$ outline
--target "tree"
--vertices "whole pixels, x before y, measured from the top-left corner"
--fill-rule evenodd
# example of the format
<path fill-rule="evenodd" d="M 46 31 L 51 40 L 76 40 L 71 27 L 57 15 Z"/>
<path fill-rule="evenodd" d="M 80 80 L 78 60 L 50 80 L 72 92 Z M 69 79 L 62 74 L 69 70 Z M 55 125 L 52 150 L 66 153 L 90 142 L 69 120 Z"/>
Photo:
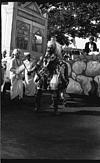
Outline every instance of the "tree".
<path fill-rule="evenodd" d="M 92 36 L 98 37 L 97 34 L 100 33 L 100 3 L 98 2 L 89 2 L 85 3 L 80 1 L 81 2 L 68 2 L 64 1 L 66 2 L 52 3 L 47 2 L 49 3 L 40 4 L 40 9 L 41 9 L 43 14 L 46 13 L 48 14 L 48 39 L 52 34 L 56 34 L 58 42 L 62 44 L 66 43 L 69 44 L 69 41 L 67 36 L 66 38 L 66 34 L 70 35 L 72 37 L 78 36 L 79 37 L 85 38 L 89 36 L 90 35 L 94 35 Z"/>

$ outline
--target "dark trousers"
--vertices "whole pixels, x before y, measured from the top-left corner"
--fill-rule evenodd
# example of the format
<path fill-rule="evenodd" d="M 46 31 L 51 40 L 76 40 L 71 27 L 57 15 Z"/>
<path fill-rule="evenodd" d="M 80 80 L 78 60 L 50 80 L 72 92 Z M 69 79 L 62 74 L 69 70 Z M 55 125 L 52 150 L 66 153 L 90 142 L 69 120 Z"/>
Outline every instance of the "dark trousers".
<path fill-rule="evenodd" d="M 38 89 L 36 94 L 35 97 L 35 107 L 37 108 L 37 112 L 40 108 L 41 102 L 42 93 L 42 89 Z"/>

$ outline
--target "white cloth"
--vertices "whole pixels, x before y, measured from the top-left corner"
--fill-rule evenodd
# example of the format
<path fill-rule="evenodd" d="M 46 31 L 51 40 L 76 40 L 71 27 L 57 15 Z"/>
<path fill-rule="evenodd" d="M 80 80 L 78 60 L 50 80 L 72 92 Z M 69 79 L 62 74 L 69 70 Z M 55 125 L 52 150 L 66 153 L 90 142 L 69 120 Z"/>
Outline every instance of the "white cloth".
<path fill-rule="evenodd" d="M 89 43 L 89 48 L 92 53 L 93 51 L 93 44 Z"/>
<path fill-rule="evenodd" d="M 14 57 L 12 60 L 11 58 L 10 69 L 10 78 L 11 82 L 10 93 L 11 100 L 18 96 L 19 96 L 19 99 L 23 98 L 23 83 L 22 76 L 22 72 L 19 72 L 19 74 L 15 73 L 18 71 L 16 71 L 22 64 L 23 63 L 19 60 L 18 62 Z"/>
<path fill-rule="evenodd" d="M 10 91 L 11 89 L 11 93 L 10 96 L 11 94 L 11 99 L 13 99 L 18 96 L 19 96 L 19 99 L 23 98 L 23 81 L 19 79 L 15 79 L 12 83 L 11 86 Z"/>
<path fill-rule="evenodd" d="M 56 74 L 54 74 L 50 82 L 50 87 L 53 91 L 54 90 L 57 88 L 59 80 L 58 79 L 58 75 Z"/>
<path fill-rule="evenodd" d="M 31 71 L 32 67 L 34 67 L 34 63 L 31 61 L 26 60 L 24 61 L 25 67 L 25 95 L 30 96 L 34 96 L 34 95 L 36 91 L 36 85 L 34 81 L 34 74 L 35 76 L 34 72 L 30 75 L 28 75 L 28 71 Z"/>

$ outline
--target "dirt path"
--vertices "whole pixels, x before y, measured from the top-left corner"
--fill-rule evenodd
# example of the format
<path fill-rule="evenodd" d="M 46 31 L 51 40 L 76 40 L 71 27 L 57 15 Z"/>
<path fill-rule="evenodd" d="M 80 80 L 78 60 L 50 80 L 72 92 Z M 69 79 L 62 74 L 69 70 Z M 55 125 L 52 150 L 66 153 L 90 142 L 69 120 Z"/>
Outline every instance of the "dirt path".
<path fill-rule="evenodd" d="M 97 113 L 93 114 L 85 112 L 86 113 L 64 113 L 59 116 L 54 116 L 52 113 L 48 112 L 43 112 L 36 114 L 32 111 L 33 107 L 32 105 L 27 105 L 23 104 L 25 105 L 18 105 L 10 106 L 10 105 L 2 108 L 2 124 L 1 128 L 2 134 L 2 158 L 19 159 L 75 159 L 100 159 L 100 114 Z"/>

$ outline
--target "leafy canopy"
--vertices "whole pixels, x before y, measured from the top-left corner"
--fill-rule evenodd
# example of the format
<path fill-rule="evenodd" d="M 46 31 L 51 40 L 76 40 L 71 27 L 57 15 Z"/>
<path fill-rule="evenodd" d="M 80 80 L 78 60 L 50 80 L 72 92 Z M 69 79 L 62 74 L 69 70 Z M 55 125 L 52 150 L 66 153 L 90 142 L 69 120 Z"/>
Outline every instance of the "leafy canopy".
<path fill-rule="evenodd" d="M 66 2 L 57 2 L 59 3 L 54 2 L 50 3 L 51 2 L 39 4 L 42 12 L 44 14 L 46 13 L 48 16 L 48 31 L 47 33 L 48 39 L 50 38 L 52 34 L 55 34 L 57 37 L 58 42 L 62 44 L 69 44 L 67 34 L 71 36 L 72 37 L 78 36 L 79 37 L 85 38 L 89 36 L 90 35 L 94 35 L 92 36 L 98 37 L 98 34 L 100 34 L 100 3 L 98 2 L 83 2 L 83 4 L 80 0 L 80 2 L 70 2 L 64 1 Z"/>

